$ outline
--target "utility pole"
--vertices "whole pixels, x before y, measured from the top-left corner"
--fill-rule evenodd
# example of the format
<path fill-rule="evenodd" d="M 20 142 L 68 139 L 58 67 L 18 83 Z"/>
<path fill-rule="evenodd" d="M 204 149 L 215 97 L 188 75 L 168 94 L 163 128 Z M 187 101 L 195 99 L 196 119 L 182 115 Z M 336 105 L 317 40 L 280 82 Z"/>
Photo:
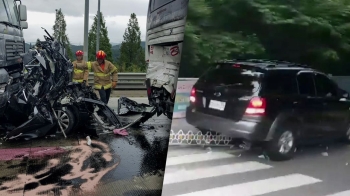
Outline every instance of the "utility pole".
<path fill-rule="evenodd" d="M 101 26 L 100 22 L 101 18 L 100 9 L 100 0 L 98 0 L 98 8 L 97 15 L 98 13 L 97 17 L 98 15 L 97 20 L 97 25 L 96 40 L 96 54 L 99 50 L 100 36 L 100 24 Z"/>
<path fill-rule="evenodd" d="M 84 23 L 84 48 L 83 46 L 84 54 L 83 59 L 86 61 L 88 61 L 88 34 L 89 12 L 89 0 L 85 0 L 85 6 Z"/>

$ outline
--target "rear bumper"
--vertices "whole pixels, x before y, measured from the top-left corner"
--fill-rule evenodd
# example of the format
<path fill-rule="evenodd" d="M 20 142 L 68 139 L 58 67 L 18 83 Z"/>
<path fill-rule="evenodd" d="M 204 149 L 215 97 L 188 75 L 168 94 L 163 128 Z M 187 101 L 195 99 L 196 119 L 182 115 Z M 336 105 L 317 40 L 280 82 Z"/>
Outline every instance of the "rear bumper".
<path fill-rule="evenodd" d="M 192 112 L 192 107 L 187 107 L 186 112 L 186 122 L 200 129 L 205 130 L 211 130 L 224 135 L 237 139 L 241 139 L 249 141 L 265 141 L 271 126 L 271 122 L 264 120 L 257 122 L 245 120 L 235 121 L 215 116 L 205 114 L 198 112 Z"/>

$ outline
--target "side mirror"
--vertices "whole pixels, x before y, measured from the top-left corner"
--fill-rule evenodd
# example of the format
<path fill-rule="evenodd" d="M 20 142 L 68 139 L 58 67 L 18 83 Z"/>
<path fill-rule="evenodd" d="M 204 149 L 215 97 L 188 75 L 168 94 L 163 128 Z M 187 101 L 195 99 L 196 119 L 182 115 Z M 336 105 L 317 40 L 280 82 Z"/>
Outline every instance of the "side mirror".
<path fill-rule="evenodd" d="M 27 10 L 25 5 L 19 4 L 21 5 L 18 5 L 19 14 L 20 18 L 20 21 L 27 21 Z"/>
<path fill-rule="evenodd" d="M 24 29 L 28 29 L 28 23 L 25 21 L 21 21 L 20 24 L 21 28 Z"/>

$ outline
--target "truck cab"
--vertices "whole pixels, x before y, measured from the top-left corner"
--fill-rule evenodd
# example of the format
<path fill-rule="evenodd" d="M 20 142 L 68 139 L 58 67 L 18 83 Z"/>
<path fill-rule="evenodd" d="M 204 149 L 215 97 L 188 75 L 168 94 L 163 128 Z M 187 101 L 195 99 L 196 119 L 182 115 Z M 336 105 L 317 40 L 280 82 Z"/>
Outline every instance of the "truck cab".
<path fill-rule="evenodd" d="M 23 35 L 23 29 L 28 29 L 27 17 L 27 13 L 26 6 L 21 4 L 21 0 L 0 0 L 0 117 L 1 115 L 2 107 L 4 107 L 7 101 L 6 91 L 15 92 L 19 87 L 19 83 L 22 79 L 23 67 L 22 61 L 21 54 L 25 52 L 25 43 Z"/>

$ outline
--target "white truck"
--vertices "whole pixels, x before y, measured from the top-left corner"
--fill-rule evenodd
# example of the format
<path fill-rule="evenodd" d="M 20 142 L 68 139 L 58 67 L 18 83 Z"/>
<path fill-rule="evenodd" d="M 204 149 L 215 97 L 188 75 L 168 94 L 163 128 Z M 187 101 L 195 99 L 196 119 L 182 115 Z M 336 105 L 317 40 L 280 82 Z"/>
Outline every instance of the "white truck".
<path fill-rule="evenodd" d="M 3 108 L 7 102 L 7 98 L 4 92 L 6 87 L 9 86 L 12 92 L 17 90 L 19 86 L 19 81 L 21 80 L 23 68 L 22 59 L 20 54 L 25 52 L 25 42 L 23 36 L 23 29 L 28 29 L 27 17 L 27 13 L 26 6 L 21 4 L 21 0 L 0 0 L 0 117 L 3 111 L 4 112 Z"/>
<path fill-rule="evenodd" d="M 146 84 L 148 97 L 150 105 L 156 108 L 156 112 L 158 116 L 162 114 L 166 115 L 170 119 L 172 119 L 176 91 L 177 79 L 179 71 L 184 33 L 185 28 L 188 4 L 189 0 L 150 0 L 147 19 L 147 29 L 145 49 L 145 55 L 148 65 L 146 77 Z"/>

